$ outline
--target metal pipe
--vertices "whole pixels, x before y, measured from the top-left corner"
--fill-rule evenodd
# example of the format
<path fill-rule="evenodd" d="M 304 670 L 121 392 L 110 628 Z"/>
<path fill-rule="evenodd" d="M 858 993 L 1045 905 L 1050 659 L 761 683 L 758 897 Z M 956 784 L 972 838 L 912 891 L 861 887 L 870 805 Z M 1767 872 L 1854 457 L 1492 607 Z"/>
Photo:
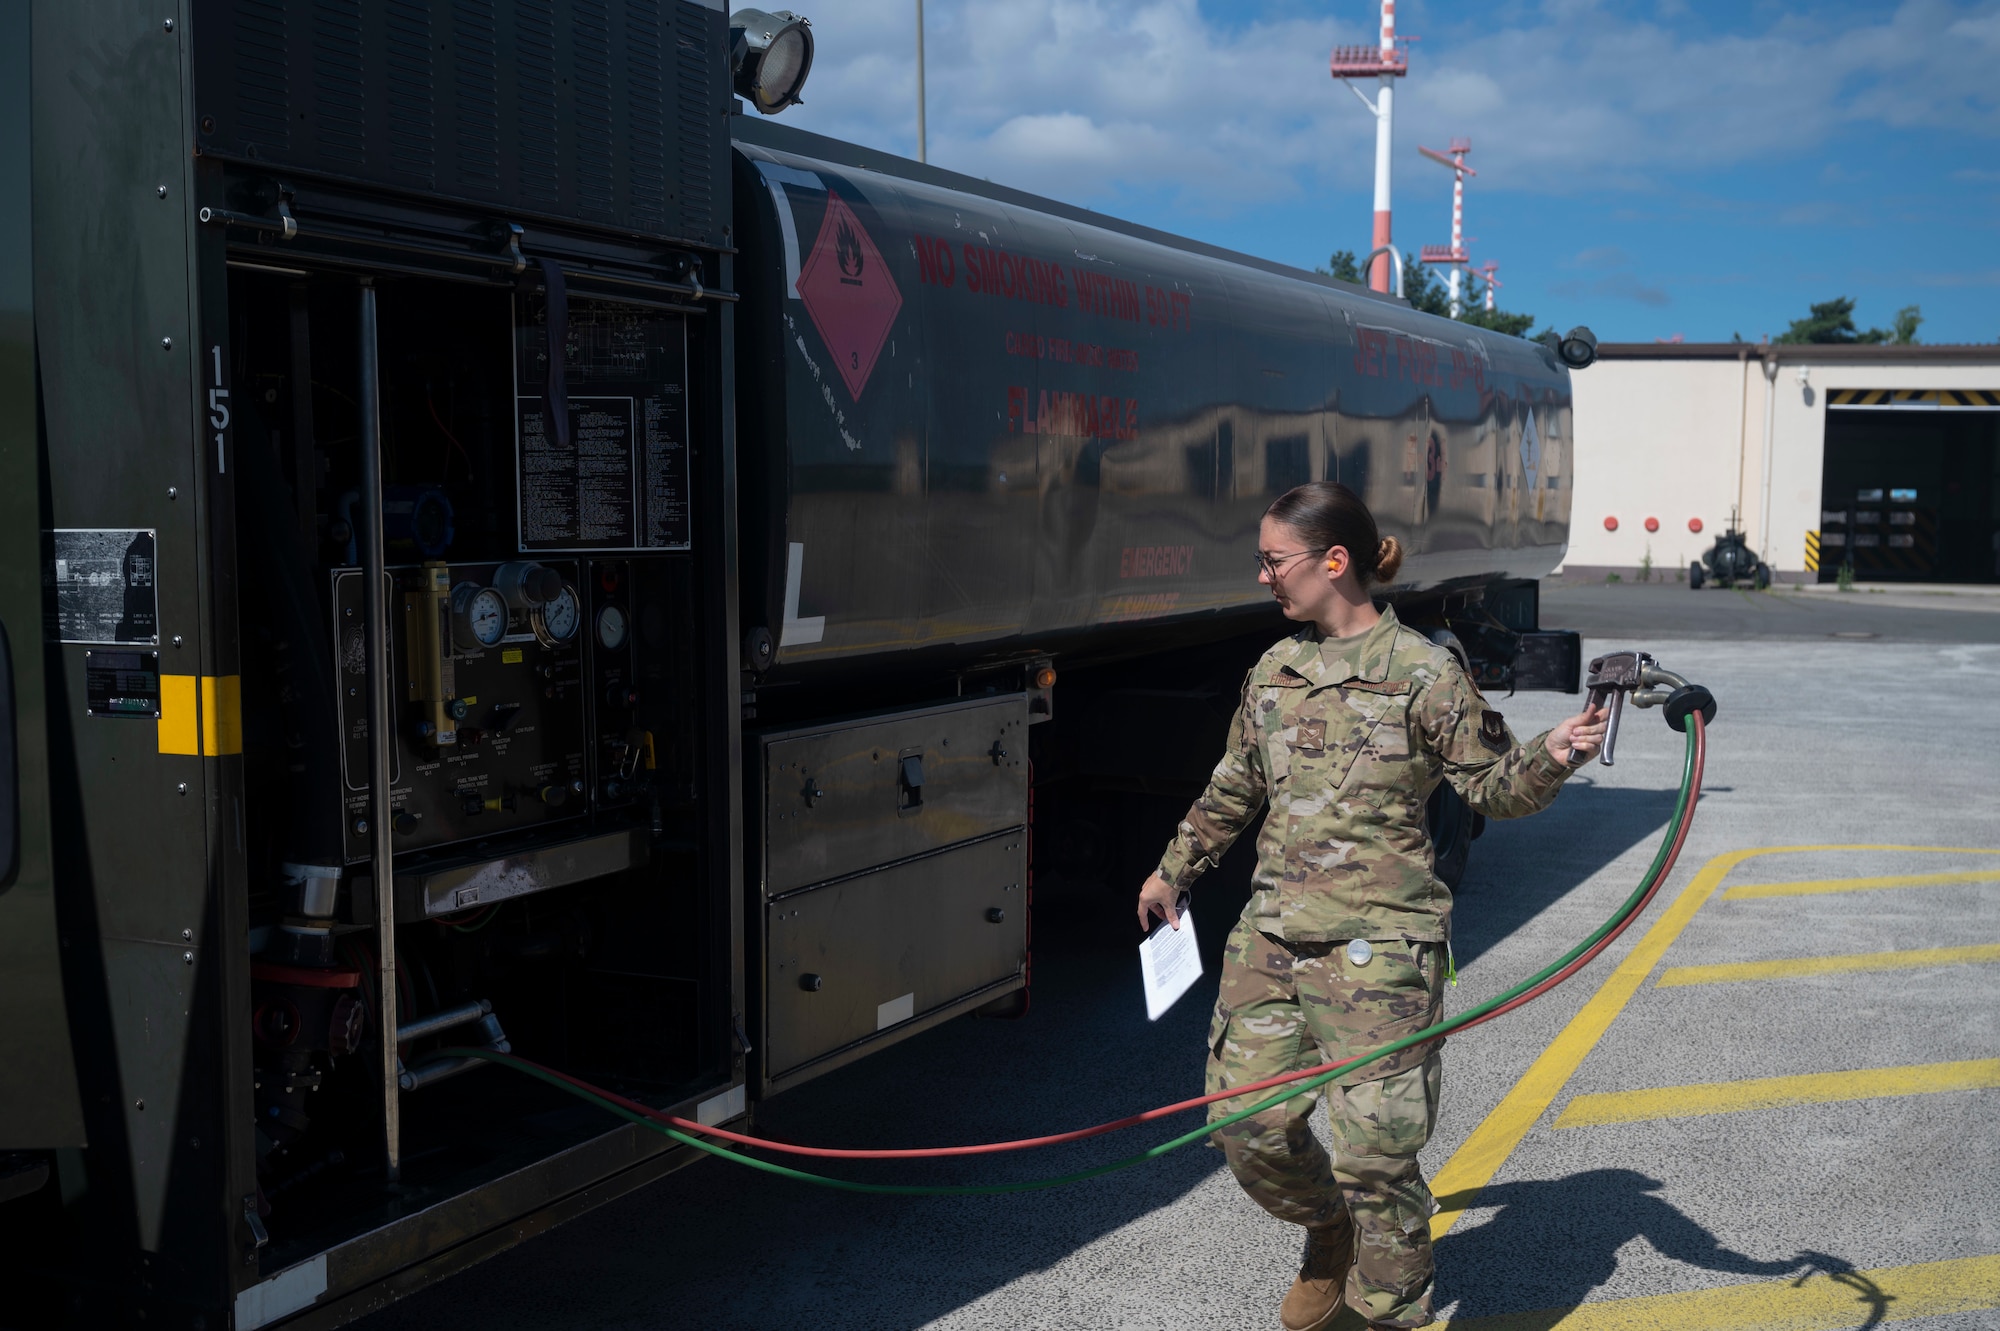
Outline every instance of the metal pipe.
<path fill-rule="evenodd" d="M 1404 279 L 1404 262 L 1399 250 L 1394 245 L 1385 245 L 1372 250 L 1361 266 L 1365 272 L 1377 257 L 1386 254 L 1392 265 L 1394 281 L 1393 294 L 1399 298 L 1405 298 Z"/>
<path fill-rule="evenodd" d="M 309 287 L 305 280 L 293 283 L 288 290 L 289 358 L 290 377 L 288 384 L 292 421 L 292 475 L 300 551 L 309 566 L 316 561 L 319 543 L 317 516 L 317 487 L 319 478 L 316 459 L 310 343 Z"/>
<path fill-rule="evenodd" d="M 203 206 L 198 213 L 198 221 L 208 225 L 235 226 L 278 235 L 287 240 L 295 238 L 298 233 L 297 221 L 287 212 L 282 218 L 269 218 L 228 210 Z"/>
<path fill-rule="evenodd" d="M 1739 441 L 1735 511 L 1741 512 L 1744 496 L 1744 470 L 1747 464 L 1748 374 L 1747 366 L 1750 348 L 1747 344 L 1739 350 L 1740 392 L 1739 417 Z"/>
<path fill-rule="evenodd" d="M 927 161 L 924 8 L 924 0 L 916 0 L 916 57 L 917 129 L 917 160 L 921 163 Z"/>
<path fill-rule="evenodd" d="M 1757 544 L 1768 556 L 1773 553 L 1769 532 L 1773 473 L 1774 423 L 1775 405 L 1775 381 L 1779 367 L 1775 356 L 1767 355 L 1763 363 L 1763 371 L 1767 382 L 1765 424 L 1763 445 L 1761 507 Z"/>
<path fill-rule="evenodd" d="M 386 1176 L 392 1184 L 400 1179 L 400 1081 L 399 1077 L 391 774 L 394 737 L 391 704 L 389 615 L 383 517 L 377 295 L 371 280 L 363 278 L 360 287 L 358 356 L 361 471 L 361 559 L 364 594 L 364 643 L 367 666 L 370 796 L 367 832 L 372 851 L 377 940 L 383 1115 Z"/>
<path fill-rule="evenodd" d="M 399 1026 L 396 1038 L 399 1043 L 423 1038 L 457 1026 L 474 1022 L 491 1013 L 492 1007 L 490 1001 L 482 999 L 439 1011 Z"/>
<path fill-rule="evenodd" d="M 1646 686 L 1669 685 L 1675 688 L 1688 687 L 1690 683 L 1684 676 L 1653 664 L 1649 664 L 1641 670 L 1641 683 Z"/>
<path fill-rule="evenodd" d="M 431 1059 L 400 1071 L 399 1084 L 404 1091 L 414 1091 L 483 1064 L 488 1060 L 464 1056 Z M 511 1053 L 511 1043 L 507 1038 L 496 1015 L 488 1011 L 478 1017 L 478 1030 L 485 1043 L 473 1047 L 500 1053 Z"/>
<path fill-rule="evenodd" d="M 402 1073 L 399 1082 L 400 1088 L 405 1091 L 415 1091 L 466 1071 L 482 1064 L 485 1060 L 461 1056 L 434 1060 L 419 1064 Z"/>

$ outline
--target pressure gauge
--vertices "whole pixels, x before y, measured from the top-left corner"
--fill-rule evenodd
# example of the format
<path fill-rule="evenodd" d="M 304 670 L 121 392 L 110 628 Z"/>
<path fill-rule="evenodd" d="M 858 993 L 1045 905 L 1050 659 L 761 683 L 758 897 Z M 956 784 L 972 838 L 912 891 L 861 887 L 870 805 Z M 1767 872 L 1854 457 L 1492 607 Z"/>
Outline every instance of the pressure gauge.
<path fill-rule="evenodd" d="M 452 592 L 453 636 L 457 647 L 468 651 L 496 646 L 505 636 L 509 625 L 509 609 L 505 597 L 497 590 L 467 582 L 456 585 Z"/>
<path fill-rule="evenodd" d="M 596 620 L 597 637 L 602 647 L 607 650 L 618 650 L 626 642 L 628 631 L 627 619 L 621 608 L 615 605 L 605 605 L 599 611 Z"/>
<path fill-rule="evenodd" d="M 576 591 L 565 584 L 554 596 L 537 607 L 530 615 L 531 624 L 538 640 L 545 646 L 554 647 L 567 643 L 574 639 L 579 629 L 581 613 Z"/>

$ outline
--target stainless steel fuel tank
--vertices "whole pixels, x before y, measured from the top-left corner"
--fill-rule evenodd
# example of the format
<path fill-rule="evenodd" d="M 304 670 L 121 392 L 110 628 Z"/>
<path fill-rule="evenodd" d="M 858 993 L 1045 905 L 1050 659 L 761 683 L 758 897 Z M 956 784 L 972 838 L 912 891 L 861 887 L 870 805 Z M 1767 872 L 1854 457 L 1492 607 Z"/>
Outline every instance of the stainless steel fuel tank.
<path fill-rule="evenodd" d="M 1251 561 L 1258 519 L 1274 496 L 1305 480 L 1336 479 L 1357 490 L 1410 554 L 1392 597 L 1548 573 L 1566 548 L 1573 474 L 1569 374 L 1542 345 L 1430 316 L 1350 286 L 815 136 L 739 119 L 735 150 L 739 237 L 739 455 L 744 473 L 744 627 L 770 629 L 781 666 L 859 664 L 916 648 L 978 656 L 1012 648 L 1112 653 L 1123 632 L 1200 618 L 1270 614 Z"/>

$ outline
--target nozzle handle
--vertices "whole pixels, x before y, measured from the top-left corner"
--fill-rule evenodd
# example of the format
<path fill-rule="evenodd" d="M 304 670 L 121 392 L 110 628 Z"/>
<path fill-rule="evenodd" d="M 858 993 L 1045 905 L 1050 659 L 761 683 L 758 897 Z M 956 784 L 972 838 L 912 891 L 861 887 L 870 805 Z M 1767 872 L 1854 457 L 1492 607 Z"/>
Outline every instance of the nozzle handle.
<path fill-rule="evenodd" d="M 1622 716 L 1622 709 L 1626 690 L 1615 687 L 1602 687 L 1591 690 L 1592 705 L 1604 705 L 1608 701 L 1610 712 L 1605 738 L 1600 757 L 1601 764 L 1608 767 L 1615 765 L 1614 751 Z"/>

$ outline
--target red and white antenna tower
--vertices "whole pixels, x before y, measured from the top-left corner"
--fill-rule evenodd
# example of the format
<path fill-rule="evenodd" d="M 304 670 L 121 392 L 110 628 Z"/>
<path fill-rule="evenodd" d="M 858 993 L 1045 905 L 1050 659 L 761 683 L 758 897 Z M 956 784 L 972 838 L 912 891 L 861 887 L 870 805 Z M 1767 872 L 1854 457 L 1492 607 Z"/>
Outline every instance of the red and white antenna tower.
<path fill-rule="evenodd" d="M 1454 170 L 1451 240 L 1450 247 L 1427 245 L 1421 247 L 1421 261 L 1427 265 L 1441 265 L 1450 267 L 1448 280 L 1449 310 L 1451 317 L 1458 318 L 1462 311 L 1461 289 L 1462 271 L 1469 263 L 1463 232 L 1464 184 L 1466 176 L 1476 176 L 1477 172 L 1466 165 L 1464 160 L 1471 147 L 1469 139 L 1454 136 L 1444 153 L 1419 145 L 1421 155 Z"/>
<path fill-rule="evenodd" d="M 1401 286 L 1401 256 L 1393 247 L 1391 236 L 1391 163 L 1393 80 L 1407 73 L 1407 54 L 1399 45 L 1416 39 L 1396 37 L 1395 31 L 1395 0 L 1382 0 L 1379 46 L 1336 46 L 1330 60 L 1330 76 L 1344 83 L 1377 119 L 1373 238 L 1368 265 L 1370 287 L 1379 292 L 1389 292 L 1391 261 L 1395 263 L 1398 294 Z M 1353 80 L 1372 77 L 1379 80 L 1378 96 L 1372 101 L 1354 85 Z"/>
<path fill-rule="evenodd" d="M 1496 274 L 1499 265 L 1490 259 L 1479 268 L 1485 278 L 1483 309 L 1489 313 L 1496 312 L 1495 289 L 1503 285 L 1497 278 Z"/>

